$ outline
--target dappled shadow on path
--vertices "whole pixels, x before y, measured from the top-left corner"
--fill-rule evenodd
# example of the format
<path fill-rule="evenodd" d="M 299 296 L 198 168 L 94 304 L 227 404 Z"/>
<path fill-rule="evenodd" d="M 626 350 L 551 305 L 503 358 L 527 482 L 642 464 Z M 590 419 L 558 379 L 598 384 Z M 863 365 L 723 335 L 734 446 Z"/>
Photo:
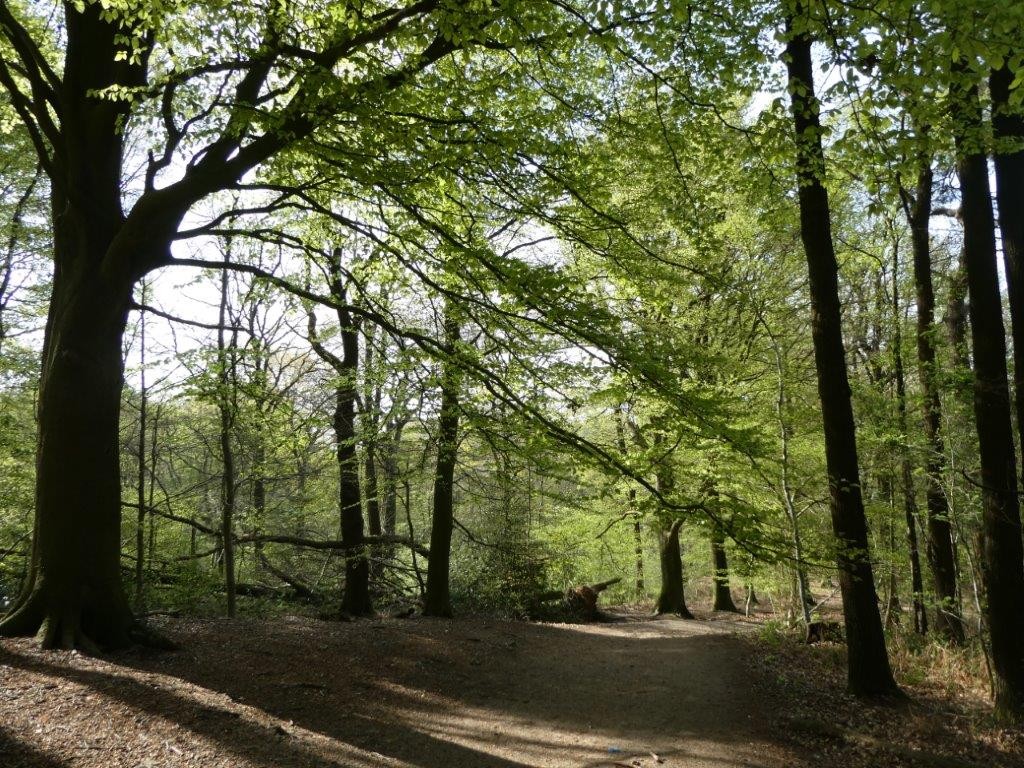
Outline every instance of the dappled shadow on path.
<path fill-rule="evenodd" d="M 654 753 L 669 766 L 780 766 L 782 752 L 760 728 L 761 712 L 740 656 L 744 647 L 715 625 L 674 620 L 574 626 L 480 621 L 368 621 L 341 625 L 296 618 L 275 623 L 239 620 L 172 622 L 165 627 L 185 648 L 170 654 L 129 654 L 106 660 L 40 653 L 26 644 L 9 644 L 0 662 L 29 674 L 91 691 L 120 718 L 122 750 L 131 752 L 132 722 L 164 741 L 156 765 L 253 766 L 452 768 L 592 767 L 624 764 L 655 765 Z M 117 754 L 119 740 L 111 739 L 103 748 Z M 121 765 L 85 759 L 73 765 Z M 60 764 L 39 762 L 41 768 Z"/>

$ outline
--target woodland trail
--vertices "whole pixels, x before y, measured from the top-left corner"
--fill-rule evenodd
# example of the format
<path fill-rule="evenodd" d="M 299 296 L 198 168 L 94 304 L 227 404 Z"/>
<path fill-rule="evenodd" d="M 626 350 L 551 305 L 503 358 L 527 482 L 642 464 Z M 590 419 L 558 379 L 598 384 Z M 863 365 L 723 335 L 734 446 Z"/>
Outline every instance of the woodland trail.
<path fill-rule="evenodd" d="M 280 621 L 169 619 L 162 628 L 184 644 L 181 651 L 157 654 L 126 654 L 104 659 L 39 651 L 29 640 L 0 642 L 0 761 L 4 768 L 157 768 L 187 766 L 246 768 L 308 767 L 481 768 L 656 766 L 777 768 L 801 762 L 771 737 L 757 687 L 744 657 L 747 646 L 733 634 L 744 626 L 740 621 L 637 620 L 624 617 L 616 622 L 584 625 L 519 623 L 490 620 L 382 620 L 337 624 L 296 617 Z"/>

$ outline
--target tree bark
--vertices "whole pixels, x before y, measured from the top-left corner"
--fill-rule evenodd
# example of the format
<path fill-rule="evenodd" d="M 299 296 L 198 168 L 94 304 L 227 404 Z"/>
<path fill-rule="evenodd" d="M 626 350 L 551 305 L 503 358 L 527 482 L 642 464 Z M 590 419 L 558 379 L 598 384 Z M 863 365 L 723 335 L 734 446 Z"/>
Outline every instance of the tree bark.
<path fill-rule="evenodd" d="M 679 535 L 683 521 L 677 518 L 667 526 L 662 526 L 659 531 L 659 557 L 661 572 L 661 585 L 655 611 L 656 615 L 675 614 L 687 619 L 694 619 L 685 602 L 683 571 Z M 656 487 L 661 497 L 667 497 L 672 494 L 675 482 L 674 473 L 671 463 L 671 455 L 664 455 L 656 468 Z M 655 439 L 655 444 L 664 445 L 664 436 L 659 433 Z M 662 520 L 666 512 L 662 509 Z"/>
<path fill-rule="evenodd" d="M 1019 106 L 1015 108 L 1010 105 L 1010 95 L 1014 74 L 1005 63 L 1001 68 L 992 72 L 989 81 L 992 100 L 992 125 L 995 142 L 994 162 L 997 202 L 1012 331 L 1014 374 L 1014 399 L 1019 439 L 1024 456 L 1024 361 L 1024 117 Z"/>
<path fill-rule="evenodd" d="M 1024 547 L 1017 490 L 1016 458 L 1012 430 L 1005 341 L 996 252 L 995 228 L 987 160 L 981 136 L 982 116 L 977 87 L 965 63 L 952 66 L 951 100 L 964 233 L 964 259 L 970 304 L 970 320 L 974 365 L 974 408 L 981 466 L 983 547 L 981 554 L 983 578 L 987 595 L 987 613 L 991 642 L 995 707 L 1004 717 L 1024 715 L 1024 614 L 1020 603 L 1024 590 Z"/>
<path fill-rule="evenodd" d="M 346 544 L 345 557 L 345 582 L 342 600 L 342 613 L 353 616 L 371 615 L 373 610 L 369 592 L 369 563 L 366 557 L 358 459 L 356 448 L 355 402 L 355 370 L 358 351 L 358 337 L 353 325 L 342 325 L 341 333 L 346 363 L 338 372 L 339 380 L 336 386 L 334 424 L 337 460 L 339 471 L 339 503 L 341 539 Z"/>
<path fill-rule="evenodd" d="M 684 585 L 679 537 L 682 521 L 677 519 L 669 526 L 659 531 L 659 551 L 661 571 L 661 585 L 655 611 L 657 615 L 675 614 L 687 619 L 694 619 L 685 602 Z"/>
<path fill-rule="evenodd" d="M 146 343 L 145 312 L 141 312 L 139 319 L 140 363 L 139 415 L 136 495 L 137 493 L 137 509 L 135 539 L 136 559 L 134 572 L 135 582 L 135 610 L 142 612 L 144 608 L 145 527 L 146 515 L 146 462 L 147 412 L 146 359 Z M 143 302 L 145 304 L 145 283 L 142 284 Z"/>
<path fill-rule="evenodd" d="M 453 527 L 454 475 L 457 458 L 459 418 L 459 370 L 456 362 L 449 358 L 442 363 L 441 386 L 441 400 L 438 428 L 437 460 L 434 487 L 430 547 L 431 555 L 428 566 L 424 606 L 424 616 L 450 617 L 452 613 L 450 598 L 450 558 Z M 452 351 L 459 342 L 460 326 L 451 306 L 445 306 L 444 329 L 446 346 Z"/>
<path fill-rule="evenodd" d="M 384 479 L 384 499 L 382 523 L 383 534 L 394 535 L 397 527 L 398 493 L 400 469 L 398 459 L 404 425 L 404 421 L 396 421 L 393 425 L 389 425 L 388 436 L 382 450 L 382 467 Z"/>
<path fill-rule="evenodd" d="M 32 557 L 28 577 L 11 613 L 0 625 L 0 635 L 40 634 L 44 648 L 123 647 L 131 642 L 134 620 L 122 583 L 120 564 L 121 516 L 119 437 L 120 398 L 123 386 L 122 340 L 131 301 L 131 282 L 93 269 L 98 254 L 104 254 L 110 235 L 102 221 L 63 211 L 67 201 L 56 188 L 53 195 L 55 268 L 51 302 L 47 319 L 39 393 L 36 502 Z"/>
<path fill-rule="evenodd" d="M 713 586 L 714 590 L 713 605 L 713 610 L 718 611 L 739 612 L 732 598 L 729 582 L 729 572 L 725 547 L 725 534 L 717 524 L 712 524 L 710 540 L 711 546 L 713 569 Z"/>
<path fill-rule="evenodd" d="M 222 462 L 221 495 L 221 528 L 220 533 L 223 549 L 223 559 L 222 564 L 225 582 L 227 616 L 234 617 L 236 613 L 236 588 L 235 555 L 233 521 L 236 504 L 236 493 L 234 455 L 231 436 L 236 414 L 235 375 L 237 337 L 233 332 L 230 344 L 225 339 L 225 329 L 228 319 L 228 299 L 229 273 L 225 268 L 221 276 L 221 290 L 217 341 L 218 357 L 218 380 L 217 399 L 220 421 L 220 443 Z M 224 257 L 230 262 L 230 247 Z"/>
<path fill-rule="evenodd" d="M 370 569 L 366 549 L 356 429 L 357 378 L 359 363 L 359 325 L 344 306 L 347 301 L 347 292 L 342 276 L 342 249 L 335 247 L 328 262 L 331 296 L 339 302 L 336 312 L 341 337 L 342 353 L 340 358 L 325 347 L 318 337 L 315 313 L 312 308 L 307 308 L 307 326 L 310 343 L 317 355 L 332 367 L 336 375 L 333 425 L 339 477 L 338 493 L 341 540 L 345 543 L 345 584 L 343 590 L 341 609 L 343 616 L 366 616 L 374 613 L 369 590 Z"/>
<path fill-rule="evenodd" d="M 861 494 L 855 429 L 842 335 L 837 266 L 832 238 L 828 196 L 824 183 L 824 160 L 818 102 L 814 92 L 811 38 L 805 28 L 806 18 L 800 18 L 796 30 L 793 16 L 786 16 L 786 60 L 797 151 L 801 237 L 808 262 L 812 320 L 812 334 L 824 427 L 825 447 L 830 493 L 830 506 L 848 646 L 848 684 L 852 693 L 859 695 L 891 694 L 898 691 L 889 664 L 869 553 L 867 524 Z M 797 16 L 806 16 L 804 3 L 797 3 Z"/>

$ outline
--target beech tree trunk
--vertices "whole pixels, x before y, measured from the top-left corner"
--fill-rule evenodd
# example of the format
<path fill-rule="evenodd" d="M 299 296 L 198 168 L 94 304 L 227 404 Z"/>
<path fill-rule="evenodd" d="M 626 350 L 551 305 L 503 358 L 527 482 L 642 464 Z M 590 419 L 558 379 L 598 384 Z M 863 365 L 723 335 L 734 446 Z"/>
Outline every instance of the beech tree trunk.
<path fill-rule="evenodd" d="M 801 236 L 808 264 L 812 319 L 812 334 L 824 428 L 826 459 L 830 492 L 830 505 L 848 648 L 848 684 L 852 693 L 859 695 L 891 694 L 898 691 L 889 664 L 869 552 L 867 523 L 861 493 L 855 430 L 842 333 L 837 266 L 832 238 L 828 196 L 824 183 L 824 156 L 821 142 L 820 107 L 814 91 L 811 39 L 801 18 L 799 31 L 794 31 L 794 18 L 786 16 L 786 59 L 797 150 Z M 801 16 L 806 8 L 798 2 L 797 13 Z"/>
<path fill-rule="evenodd" d="M 352 381 L 345 377 L 336 388 L 334 423 L 337 459 L 339 470 L 339 499 L 341 538 L 345 545 L 345 583 L 342 601 L 342 613 L 353 616 L 363 616 L 372 614 L 373 610 L 369 592 L 369 564 L 366 554 L 364 525 L 361 502 L 361 493 L 358 458 L 356 448 L 355 409 L 355 390 Z M 346 359 L 355 360 L 355 354 L 350 357 L 348 347 L 358 344 L 355 330 L 342 329 L 343 344 L 346 348 Z"/>
<path fill-rule="evenodd" d="M 729 572 L 725 547 L 725 538 L 724 533 L 718 525 L 712 525 L 710 541 L 712 554 L 714 595 L 713 610 L 720 611 L 739 612 L 732 598 L 729 582 Z"/>
<path fill-rule="evenodd" d="M 974 364 L 974 408 L 981 466 L 983 543 L 981 554 L 982 573 L 987 595 L 987 615 L 990 633 L 995 707 L 1004 716 L 1024 715 L 1024 616 L 1020 606 L 1024 591 L 1024 551 L 1017 486 L 1016 458 L 1012 430 L 1005 341 L 996 252 L 995 228 L 987 160 L 980 134 L 982 117 L 977 88 L 964 64 L 954 65 L 951 90 L 964 237 L 964 261 L 971 310 L 969 314 Z"/>
<path fill-rule="evenodd" d="M 451 617 L 452 612 L 450 597 L 450 558 L 453 527 L 454 475 L 457 458 L 459 418 L 458 405 L 459 370 L 454 360 L 446 359 L 443 364 L 441 379 L 441 400 L 438 428 L 437 460 L 434 487 L 430 547 L 424 603 L 424 616 Z M 444 322 L 445 341 L 450 350 L 459 343 L 460 327 L 451 307 L 446 307 Z"/>
<path fill-rule="evenodd" d="M 964 631 L 958 610 L 956 561 L 948 500 L 943 487 L 945 468 L 945 447 L 941 432 L 942 417 L 934 336 L 934 315 L 935 301 L 932 277 L 929 226 L 932 209 L 932 184 L 931 157 L 922 154 L 914 197 L 904 192 L 904 207 L 911 230 L 917 315 L 916 340 L 919 375 L 922 389 L 923 420 L 928 448 L 926 467 L 927 484 L 926 493 L 928 536 L 927 554 L 939 603 L 935 624 L 942 635 L 956 644 L 964 643 Z M 927 621 L 921 592 L 923 588 L 916 531 L 916 505 L 905 504 L 906 528 L 911 557 L 915 632 L 927 633 Z M 903 434 L 906 434 L 906 399 L 900 355 L 897 376 L 897 393 Z M 905 495 L 913 487 L 909 456 L 904 448 L 902 473 L 904 478 Z M 894 313 L 899 324 L 898 301 L 894 292 Z"/>
<path fill-rule="evenodd" d="M 679 538 L 679 532 L 682 524 L 682 520 L 676 520 L 669 527 L 659 531 L 659 551 L 662 581 L 655 612 L 658 615 L 675 614 L 687 619 L 694 619 L 685 602 L 683 574 Z"/>
<path fill-rule="evenodd" d="M 1010 95 L 1014 74 L 1005 63 L 1001 68 L 992 72 L 989 80 L 992 99 L 992 124 L 995 141 L 994 162 L 999 218 L 1012 331 L 1014 371 L 1014 398 L 1018 429 L 1018 438 L 1024 447 L 1024 349 L 1024 118 L 1019 107 L 1010 107 Z"/>
<path fill-rule="evenodd" d="M 318 356 L 332 367 L 336 376 L 333 424 L 339 473 L 339 508 L 341 540 L 345 545 L 345 581 L 341 604 L 341 614 L 349 616 L 365 616 L 374 613 L 369 590 L 370 572 L 366 549 L 358 455 L 356 422 L 357 378 L 359 363 L 359 326 L 345 306 L 347 299 L 342 267 L 342 248 L 334 248 L 327 264 L 332 297 L 339 302 L 336 311 L 342 347 L 340 358 L 325 347 L 318 334 L 316 314 L 311 307 L 307 307 L 307 327 L 310 344 Z"/>
<path fill-rule="evenodd" d="M 113 54 L 122 31 L 106 21 L 98 5 L 65 14 L 67 41 L 60 94 L 60 130 L 51 135 L 54 157 L 39 157 L 50 176 L 54 275 L 43 346 L 39 392 L 35 520 L 31 564 L 24 588 L 12 612 L 0 624 L 0 635 L 41 634 L 43 647 L 122 647 L 139 637 L 121 576 L 121 503 L 119 422 L 123 375 L 122 344 L 134 283 L 166 253 L 180 210 L 167 205 L 143 227 L 129 226 L 121 206 L 122 124 L 130 107 L 125 101 L 94 98 L 93 92 L 113 84 L 140 85 L 145 61 L 116 61 Z"/>
<path fill-rule="evenodd" d="M 148 425 L 146 371 L 146 342 L 145 313 L 140 313 L 139 322 L 140 364 L 139 415 L 136 497 L 137 501 L 135 539 L 135 587 L 134 606 L 137 611 L 143 611 L 144 607 L 145 532 L 146 510 L 146 441 Z M 142 284 L 143 302 L 145 304 L 145 283 Z"/>
<path fill-rule="evenodd" d="M 120 563 L 121 527 L 121 495 L 119 442 L 120 401 L 123 384 L 122 340 L 132 296 L 132 280 L 100 272 L 95 266 L 111 240 L 110 213 L 96 220 L 73 209 L 65 211 L 68 201 L 56 188 L 53 193 L 55 266 L 52 297 L 47 319 L 39 394 L 35 525 L 31 563 L 26 583 L 11 613 L 0 625 L 0 635 L 41 634 L 44 648 L 102 647 L 115 648 L 130 644 L 134 620 L 122 582 Z"/>
<path fill-rule="evenodd" d="M 218 384 L 217 399 L 220 421 L 220 442 L 222 462 L 221 495 L 221 538 L 223 549 L 223 559 L 222 564 L 225 582 L 227 616 L 234 617 L 236 613 L 236 595 L 235 552 L 233 519 L 235 511 L 236 491 L 234 457 L 231 436 L 236 414 L 235 388 L 237 384 L 235 373 L 235 351 L 237 340 L 234 332 L 229 345 L 225 338 L 225 327 L 228 321 L 228 297 L 229 273 L 225 268 L 221 276 L 221 289 L 217 343 L 218 353 Z M 225 256 L 225 261 L 230 261 L 230 247 Z"/>

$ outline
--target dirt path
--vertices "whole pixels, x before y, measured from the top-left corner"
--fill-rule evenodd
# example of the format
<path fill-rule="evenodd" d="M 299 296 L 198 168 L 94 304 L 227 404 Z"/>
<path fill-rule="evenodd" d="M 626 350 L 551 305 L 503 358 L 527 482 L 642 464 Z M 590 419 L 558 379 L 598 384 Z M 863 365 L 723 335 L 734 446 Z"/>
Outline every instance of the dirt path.
<path fill-rule="evenodd" d="M 185 646 L 171 654 L 131 654 L 103 660 L 62 653 L 41 653 L 29 641 L 0 641 L 0 765 L 9 768 L 202 766 L 206 768 L 276 768 L 280 767 L 509 768 L 628 766 L 664 766 L 781 768 L 798 762 L 768 734 L 757 690 L 742 656 L 747 646 L 730 634 L 740 625 L 719 621 L 631 621 L 586 625 L 532 624 L 477 620 L 387 620 L 337 624 L 297 618 L 277 621 L 174 620 L 163 627 Z"/>

